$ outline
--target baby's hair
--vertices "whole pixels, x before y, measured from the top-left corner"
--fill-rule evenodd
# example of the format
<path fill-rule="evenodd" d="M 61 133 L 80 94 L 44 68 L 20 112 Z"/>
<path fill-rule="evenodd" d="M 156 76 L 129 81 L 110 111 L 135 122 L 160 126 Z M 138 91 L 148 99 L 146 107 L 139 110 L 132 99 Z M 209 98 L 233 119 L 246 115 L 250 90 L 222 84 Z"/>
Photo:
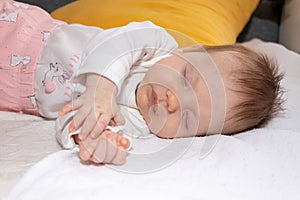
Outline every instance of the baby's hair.
<path fill-rule="evenodd" d="M 229 78 L 236 87 L 230 89 L 238 95 L 241 101 L 229 111 L 226 112 L 231 114 L 227 116 L 224 128 L 222 133 L 232 134 L 249 129 L 263 126 L 271 119 L 277 116 L 283 109 L 282 105 L 284 101 L 282 97 L 283 91 L 279 82 L 283 79 L 283 74 L 279 72 L 276 60 L 272 60 L 264 54 L 256 52 L 239 44 L 233 44 L 235 45 L 213 46 L 205 46 L 205 48 L 208 53 L 227 52 L 237 59 L 239 65 L 238 69 L 233 71 Z"/>

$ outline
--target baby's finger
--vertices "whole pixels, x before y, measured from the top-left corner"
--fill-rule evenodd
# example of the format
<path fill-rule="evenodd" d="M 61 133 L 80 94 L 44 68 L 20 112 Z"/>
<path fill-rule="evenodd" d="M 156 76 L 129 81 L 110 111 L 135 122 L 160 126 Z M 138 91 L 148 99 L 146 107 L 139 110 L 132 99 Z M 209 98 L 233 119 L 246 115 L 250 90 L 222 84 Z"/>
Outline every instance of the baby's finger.
<path fill-rule="evenodd" d="M 90 112 L 90 109 L 86 108 L 80 108 L 74 116 L 72 121 L 69 127 L 69 132 L 73 132 L 77 130 L 83 123 L 86 118 Z"/>
<path fill-rule="evenodd" d="M 120 112 L 117 112 L 114 117 L 114 121 L 117 125 L 121 126 L 119 125 L 124 125 L 125 124 L 125 120 L 123 116 Z"/>
<path fill-rule="evenodd" d="M 95 138 L 99 137 L 99 134 L 100 136 L 102 132 L 103 134 L 103 127 L 105 127 L 101 125 L 100 127 L 100 125 L 97 121 L 93 129 L 90 133 L 91 137 L 95 139 Z"/>
<path fill-rule="evenodd" d="M 85 118 L 81 129 L 79 134 L 79 138 L 82 140 L 85 140 L 90 134 L 96 125 L 97 121 L 95 114 L 92 112 L 90 112 L 86 118 Z M 96 138 L 91 138 L 94 139 Z"/>
<path fill-rule="evenodd" d="M 106 142 L 106 152 L 107 150 L 106 155 L 104 161 L 106 163 L 111 163 L 111 162 L 114 158 L 117 152 L 117 147 L 118 149 L 117 143 L 116 143 L 118 134 L 108 131 L 107 131 L 103 134 L 105 134 Z"/>
<path fill-rule="evenodd" d="M 115 156 L 111 162 L 112 164 L 119 165 L 125 164 L 126 160 L 127 153 L 125 149 L 121 148 L 116 149 L 118 150 Z"/>
<path fill-rule="evenodd" d="M 116 139 L 117 145 L 120 147 L 124 147 L 122 148 L 127 149 L 129 148 L 131 144 L 130 145 L 130 140 L 125 137 L 123 137 L 119 135 L 118 135 Z"/>
<path fill-rule="evenodd" d="M 93 150 L 90 150 L 92 149 L 86 147 L 84 144 L 85 143 L 80 142 L 79 145 L 79 151 L 80 149 L 79 154 L 80 158 L 84 161 L 88 161 L 91 157 L 93 154 Z"/>
<path fill-rule="evenodd" d="M 92 159 L 89 159 L 92 161 L 96 163 L 103 163 L 105 158 L 106 152 L 107 152 L 106 149 L 106 142 L 104 138 L 103 139 L 99 139 L 96 147 L 94 153 L 93 151 Z"/>
<path fill-rule="evenodd" d="M 96 164 L 102 164 L 104 162 L 100 162 L 93 157 L 92 157 L 88 160 Z"/>
<path fill-rule="evenodd" d="M 105 114 L 101 114 L 98 120 L 97 119 L 97 123 L 94 127 L 94 130 L 92 130 L 91 135 L 92 138 L 97 138 L 104 130 L 108 125 L 111 119 L 111 117 L 109 115 Z"/>
<path fill-rule="evenodd" d="M 58 114 L 60 115 L 58 116 L 62 116 L 74 110 L 78 109 L 81 105 L 81 103 L 75 100 L 76 101 L 72 101 L 67 104 L 61 109 L 60 110 Z"/>

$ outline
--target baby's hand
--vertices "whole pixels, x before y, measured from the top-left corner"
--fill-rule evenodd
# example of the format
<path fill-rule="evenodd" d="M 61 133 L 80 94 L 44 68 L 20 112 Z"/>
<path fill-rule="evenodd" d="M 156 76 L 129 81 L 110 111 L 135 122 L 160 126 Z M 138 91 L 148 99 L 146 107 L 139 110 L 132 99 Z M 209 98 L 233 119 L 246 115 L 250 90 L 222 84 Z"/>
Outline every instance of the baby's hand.
<path fill-rule="evenodd" d="M 114 125 L 124 125 L 124 119 L 119 110 L 119 108 L 116 102 L 116 85 L 111 81 L 104 77 L 94 74 L 88 74 L 86 84 L 86 90 L 79 98 L 74 100 L 62 108 L 59 113 L 60 116 L 64 115 L 72 111 L 77 110 L 69 127 L 69 132 L 73 132 L 81 127 L 79 138 L 82 140 L 86 139 L 90 134 L 93 138 L 97 138 L 103 131 L 107 127 L 110 122 Z"/>
<path fill-rule="evenodd" d="M 118 134 L 108 130 L 105 130 L 98 138 L 94 139 L 88 136 L 85 140 L 75 139 L 79 145 L 80 151 L 79 155 L 81 159 L 85 161 L 91 161 L 95 163 L 102 163 L 120 165 L 124 164 L 126 160 L 126 154 L 127 156 L 126 150 L 130 145 L 130 141 L 126 138 L 121 136 Z"/>

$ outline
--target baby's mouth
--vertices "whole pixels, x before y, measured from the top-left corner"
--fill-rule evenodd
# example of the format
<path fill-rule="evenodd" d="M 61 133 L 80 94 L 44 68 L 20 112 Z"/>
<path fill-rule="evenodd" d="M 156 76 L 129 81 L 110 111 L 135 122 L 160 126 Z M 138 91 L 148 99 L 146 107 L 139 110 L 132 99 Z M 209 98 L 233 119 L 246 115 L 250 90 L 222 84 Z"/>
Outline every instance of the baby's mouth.
<path fill-rule="evenodd" d="M 154 112 L 155 114 L 157 109 L 158 103 L 158 99 L 157 94 L 154 90 L 152 86 L 151 88 L 150 97 L 149 96 L 150 102 L 150 108 L 152 108 Z"/>

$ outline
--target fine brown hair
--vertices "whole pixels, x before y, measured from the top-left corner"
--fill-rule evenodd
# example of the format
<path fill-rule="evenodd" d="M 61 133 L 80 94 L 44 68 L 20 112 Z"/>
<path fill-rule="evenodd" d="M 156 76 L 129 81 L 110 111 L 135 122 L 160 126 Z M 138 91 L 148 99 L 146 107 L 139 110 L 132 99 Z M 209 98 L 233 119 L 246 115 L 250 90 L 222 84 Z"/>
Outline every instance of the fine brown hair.
<path fill-rule="evenodd" d="M 230 81 L 233 81 L 233 84 L 239 86 L 231 89 L 233 91 L 240 97 L 241 101 L 230 110 L 230 117 L 227 116 L 223 131 L 224 134 L 232 134 L 253 128 L 261 127 L 267 123 L 271 119 L 277 116 L 283 109 L 282 105 L 284 101 L 282 97 L 283 91 L 280 84 L 283 77 L 283 73 L 279 73 L 276 60 L 271 59 L 264 54 L 256 52 L 239 44 L 233 44 L 235 45 L 213 46 L 204 46 L 205 50 L 209 53 L 218 52 L 226 52 L 236 58 L 240 66 L 231 73 Z"/>

